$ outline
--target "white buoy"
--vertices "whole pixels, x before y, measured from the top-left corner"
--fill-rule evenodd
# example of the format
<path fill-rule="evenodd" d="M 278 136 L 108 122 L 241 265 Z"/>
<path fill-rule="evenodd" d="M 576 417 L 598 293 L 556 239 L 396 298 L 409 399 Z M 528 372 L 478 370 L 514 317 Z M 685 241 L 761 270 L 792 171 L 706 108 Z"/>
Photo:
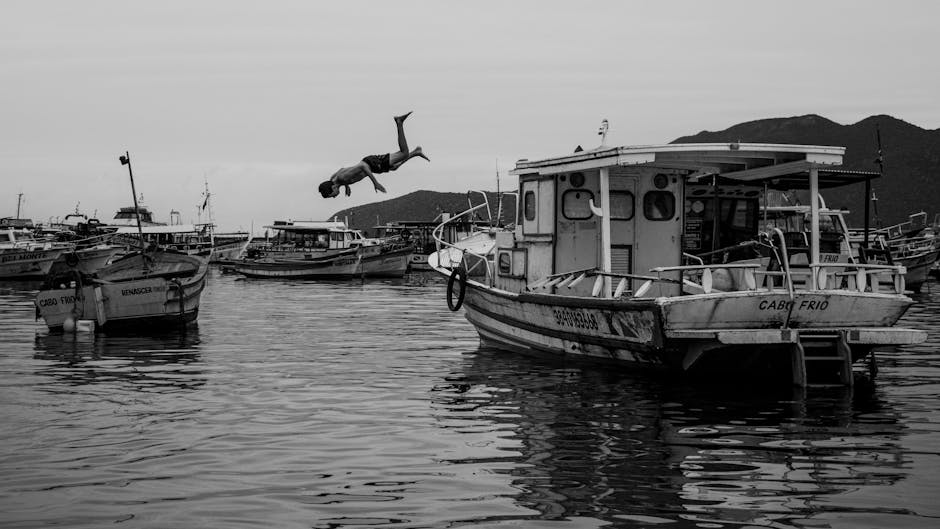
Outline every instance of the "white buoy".
<path fill-rule="evenodd" d="M 68 316 L 63 323 L 63 331 L 70 333 L 75 332 L 76 327 L 75 320 L 70 316 Z"/>

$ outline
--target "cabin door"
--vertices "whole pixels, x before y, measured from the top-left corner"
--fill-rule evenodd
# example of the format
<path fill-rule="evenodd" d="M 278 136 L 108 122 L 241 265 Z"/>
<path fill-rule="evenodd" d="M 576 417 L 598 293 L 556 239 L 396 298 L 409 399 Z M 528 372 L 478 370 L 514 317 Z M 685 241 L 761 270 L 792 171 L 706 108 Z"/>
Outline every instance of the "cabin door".
<path fill-rule="evenodd" d="M 656 267 L 677 266 L 681 265 L 681 234 L 683 205 L 680 201 L 681 193 L 681 184 L 677 176 L 667 173 L 657 173 L 644 176 L 639 182 L 637 192 L 635 270 L 637 274 L 650 275 L 649 269 Z M 647 295 L 652 296 L 664 296 L 679 295 L 678 283 L 657 282 Z M 663 273 L 663 277 L 679 280 L 679 273 Z"/>
<path fill-rule="evenodd" d="M 557 194 L 556 237 L 554 261 L 554 272 L 558 273 L 597 268 L 600 264 L 599 254 L 600 234 L 600 219 L 591 212 L 591 201 L 600 206 L 599 172 L 576 172 L 557 176 Z M 572 289 L 564 287 L 557 293 L 583 296 L 590 296 L 594 281 L 582 281 Z"/>
<path fill-rule="evenodd" d="M 611 272 L 618 274 L 634 274 L 634 257 L 636 214 L 635 213 L 637 180 L 636 176 L 618 176 L 612 172 L 610 180 L 611 265 Z M 627 279 L 627 290 L 633 290 L 639 284 L 633 284 Z M 619 279 L 613 279 L 613 289 L 619 284 Z"/>

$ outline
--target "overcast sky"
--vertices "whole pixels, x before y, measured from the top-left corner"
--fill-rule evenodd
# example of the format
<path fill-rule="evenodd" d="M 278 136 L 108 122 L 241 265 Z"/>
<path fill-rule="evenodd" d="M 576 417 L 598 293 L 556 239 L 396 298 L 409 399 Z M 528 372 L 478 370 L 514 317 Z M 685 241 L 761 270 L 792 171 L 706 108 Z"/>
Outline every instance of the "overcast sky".
<path fill-rule="evenodd" d="M 195 221 L 205 179 L 209 182 L 216 222 L 224 229 L 256 228 L 277 219 L 323 219 L 339 209 L 428 189 L 442 191 L 495 188 L 496 164 L 504 176 L 517 159 L 569 153 L 575 146 L 596 147 L 601 119 L 610 120 L 608 144 L 656 144 L 704 130 L 720 130 L 742 121 L 816 113 L 846 125 L 876 114 L 889 114 L 929 130 L 940 127 L 940 29 L 940 2 L 810 1 L 661 2 L 485 1 L 188 1 L 130 2 L 5 0 L 0 7 L 0 217 L 16 214 L 17 193 L 24 193 L 23 216 L 45 221 L 76 209 L 106 219 L 131 202 L 130 184 L 117 156 L 131 152 L 137 189 L 160 220 L 167 221 L 171 209 L 181 210 L 184 221 Z M 397 150 L 393 115 L 414 110 L 405 127 L 410 145 L 422 145 L 432 162 L 414 158 L 394 173 L 378 176 L 389 194 L 376 194 L 367 180 L 353 186 L 353 197 L 322 199 L 315 188 L 336 170 L 365 156 Z"/>

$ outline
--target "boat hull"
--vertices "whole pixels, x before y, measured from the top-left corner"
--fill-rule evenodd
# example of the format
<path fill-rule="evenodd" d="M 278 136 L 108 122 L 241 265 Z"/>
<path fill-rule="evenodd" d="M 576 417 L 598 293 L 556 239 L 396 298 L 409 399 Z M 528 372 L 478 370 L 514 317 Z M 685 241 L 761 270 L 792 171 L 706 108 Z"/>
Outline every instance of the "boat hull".
<path fill-rule="evenodd" d="M 67 257 L 69 252 L 67 252 L 57 259 L 50 270 L 49 275 L 52 276 L 74 269 L 86 274 L 94 274 L 111 263 L 118 255 L 124 251 L 122 248 L 110 246 L 105 248 L 89 248 L 78 250 L 74 252 L 77 257 L 77 261 L 74 267 L 69 265 Z"/>
<path fill-rule="evenodd" d="M 9 280 L 42 279 L 47 276 L 56 260 L 64 253 L 65 249 L 47 249 L 27 250 L 7 250 L 0 252 L 0 279 Z"/>
<path fill-rule="evenodd" d="M 565 299 L 561 296 L 551 296 L 559 299 L 551 300 L 544 296 L 506 293 L 489 289 L 471 281 L 467 286 L 464 304 L 467 319 L 475 326 L 483 342 L 488 345 L 519 352 L 539 352 L 559 356 L 570 356 L 596 360 L 612 361 L 637 367 L 666 368 L 669 364 L 668 354 L 663 344 L 657 306 L 651 301 L 642 301 L 618 307 L 595 300 Z M 595 301 L 588 305 L 579 301 Z"/>
<path fill-rule="evenodd" d="M 210 263 L 219 263 L 228 261 L 241 259 L 244 255 L 250 242 L 247 238 L 244 240 L 221 244 L 212 248 L 210 259 Z"/>
<path fill-rule="evenodd" d="M 128 277 L 131 263 L 118 263 L 100 271 L 103 277 L 112 277 L 120 281 L 109 281 L 93 280 L 89 283 L 84 283 L 81 275 L 76 275 L 76 280 L 63 288 L 43 290 L 38 293 L 35 303 L 39 312 L 50 329 L 60 330 L 67 326 L 69 321 L 92 320 L 98 328 L 109 330 L 144 327 L 149 328 L 186 324 L 197 319 L 202 290 L 205 286 L 208 264 L 206 260 L 183 255 L 178 258 L 189 260 L 176 263 L 164 263 L 166 272 L 162 276 L 158 271 L 151 277 Z M 184 276 L 185 266 L 197 267 Z"/>
<path fill-rule="evenodd" d="M 410 270 L 423 272 L 426 271 L 431 271 L 433 270 L 428 261 L 428 254 L 415 253 L 411 256 L 410 263 Z"/>
<path fill-rule="evenodd" d="M 410 249 L 380 252 L 377 246 L 374 251 L 366 249 L 318 259 L 267 259 L 239 261 L 231 265 L 234 271 L 248 277 L 262 278 L 325 279 L 332 278 L 373 277 L 403 277 L 406 272 L 412 253 Z"/>
<path fill-rule="evenodd" d="M 912 256 L 895 258 L 895 263 L 905 266 L 906 270 L 905 279 L 906 288 L 918 293 L 922 286 L 927 280 L 932 269 L 937 262 L 940 255 L 940 247 L 935 249 Z"/>
<path fill-rule="evenodd" d="M 852 363 L 863 358 L 876 346 L 909 344 L 924 341 L 923 332 L 890 327 L 913 301 L 899 296 L 831 291 L 796 293 L 792 302 L 786 292 L 755 291 L 727 294 L 621 300 L 526 293 L 516 294 L 491 288 L 474 281 L 468 281 L 463 305 L 467 318 L 475 327 L 484 345 L 524 353 L 540 352 L 562 358 L 610 362 L 633 368 L 655 369 L 709 376 L 719 375 L 784 377 L 789 380 L 795 347 L 815 347 L 822 341 L 833 351 L 843 342 Z"/>

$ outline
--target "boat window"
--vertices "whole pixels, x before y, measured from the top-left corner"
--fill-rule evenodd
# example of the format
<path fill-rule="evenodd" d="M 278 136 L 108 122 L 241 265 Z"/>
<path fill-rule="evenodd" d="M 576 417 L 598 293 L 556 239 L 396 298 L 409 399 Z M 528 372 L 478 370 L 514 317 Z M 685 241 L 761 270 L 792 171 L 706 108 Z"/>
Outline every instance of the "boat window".
<path fill-rule="evenodd" d="M 526 191 L 524 198 L 524 213 L 525 219 L 530 221 L 535 220 L 536 214 L 536 206 L 535 195 L 534 191 Z"/>
<path fill-rule="evenodd" d="M 590 203 L 594 197 L 593 192 L 582 190 L 567 190 L 562 197 L 562 212 L 564 217 L 569 220 L 582 220 L 591 218 L 593 214 L 590 208 Z"/>
<path fill-rule="evenodd" d="M 626 191 L 610 191 L 610 212 L 612 220 L 629 220 L 634 217 L 635 201 L 633 193 Z"/>
<path fill-rule="evenodd" d="M 644 214 L 646 219 L 655 221 L 670 220 L 675 216 L 675 197 L 672 192 L 666 191 L 649 191 L 644 196 Z"/>
<path fill-rule="evenodd" d="M 500 252 L 498 260 L 499 272 L 502 275 L 507 275 L 511 274 L 512 270 L 511 263 L 511 256 L 509 252 Z"/>
<path fill-rule="evenodd" d="M 497 258 L 497 268 L 499 276 L 521 279 L 525 279 L 526 265 L 526 249 L 514 248 L 513 249 L 499 250 Z"/>

